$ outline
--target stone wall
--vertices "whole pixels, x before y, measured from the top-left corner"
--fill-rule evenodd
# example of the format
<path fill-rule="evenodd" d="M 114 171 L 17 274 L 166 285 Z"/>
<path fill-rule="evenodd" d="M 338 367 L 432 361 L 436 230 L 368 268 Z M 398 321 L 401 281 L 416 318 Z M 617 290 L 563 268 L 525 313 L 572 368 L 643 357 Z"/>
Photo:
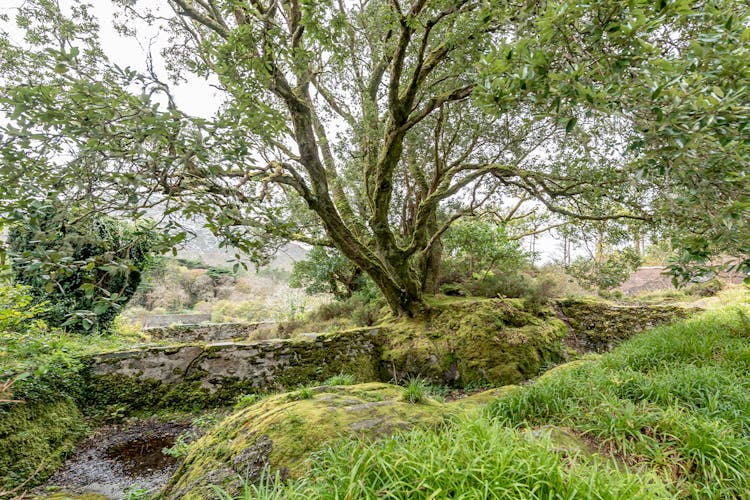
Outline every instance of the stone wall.
<path fill-rule="evenodd" d="M 442 312 L 436 309 L 428 320 L 391 320 L 378 329 L 363 329 L 335 334 L 306 334 L 294 339 L 241 342 L 193 343 L 171 346 L 154 346 L 135 350 L 95 355 L 88 359 L 88 403 L 94 406 L 125 405 L 127 409 L 194 408 L 229 403 L 239 394 L 265 392 L 318 382 L 340 373 L 352 374 L 360 381 L 403 379 L 413 376 L 428 377 L 436 382 L 462 386 L 468 383 L 508 384 L 534 377 L 545 367 L 566 358 L 565 345 L 580 352 L 601 352 L 645 329 L 683 319 L 696 311 L 676 306 L 625 306 L 600 301 L 570 300 L 556 302 L 557 319 L 550 310 L 533 312 L 524 309 L 523 301 L 495 299 L 452 303 Z M 164 328 L 164 336 L 180 340 L 248 336 L 238 325 L 204 325 Z"/>
<path fill-rule="evenodd" d="M 231 402 L 238 394 L 264 392 L 319 382 L 339 373 L 353 374 L 359 381 L 377 380 L 380 342 L 378 329 L 364 329 L 336 334 L 309 335 L 304 338 L 247 342 L 231 342 L 208 344 L 190 344 L 168 347 L 163 346 L 95 355 L 88 359 L 88 402 L 99 407 L 114 404 L 126 404 L 129 410 L 143 408 L 188 408 Z"/>
<path fill-rule="evenodd" d="M 620 305 L 602 301 L 588 300 L 565 300 L 556 302 L 558 316 L 569 325 L 570 331 L 566 343 L 580 352 L 604 352 L 612 349 L 617 343 L 645 330 L 664 324 L 672 323 L 684 319 L 697 312 L 697 308 L 688 308 L 676 305 Z"/>
<path fill-rule="evenodd" d="M 273 326 L 274 322 L 258 322 L 256 323 L 211 323 L 198 325 L 194 324 L 173 325 L 160 327 L 148 328 L 144 329 L 154 340 L 171 339 L 177 342 L 208 342 L 223 341 L 233 339 L 238 339 L 243 340 L 260 329 Z"/>
<path fill-rule="evenodd" d="M 136 318 L 135 319 L 141 322 L 141 323 L 144 328 L 151 327 L 164 327 L 175 324 L 186 325 L 194 325 L 211 321 L 211 315 L 207 313 L 194 313 L 192 314 L 145 314 Z"/>

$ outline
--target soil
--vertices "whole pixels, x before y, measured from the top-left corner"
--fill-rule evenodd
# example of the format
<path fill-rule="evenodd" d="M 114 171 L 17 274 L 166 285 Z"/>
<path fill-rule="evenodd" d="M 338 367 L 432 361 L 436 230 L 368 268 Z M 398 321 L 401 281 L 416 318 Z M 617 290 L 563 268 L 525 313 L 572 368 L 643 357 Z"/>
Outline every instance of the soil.
<path fill-rule="evenodd" d="M 154 494 L 166 483 L 178 465 L 178 460 L 162 452 L 163 448 L 171 447 L 180 435 L 190 430 L 190 425 L 184 422 L 167 422 L 154 419 L 132 421 L 125 424 L 105 426 L 81 442 L 72 455 L 36 493 L 42 495 L 55 491 L 63 491 L 73 494 L 94 494 L 111 499 L 122 499 L 134 494 Z"/>

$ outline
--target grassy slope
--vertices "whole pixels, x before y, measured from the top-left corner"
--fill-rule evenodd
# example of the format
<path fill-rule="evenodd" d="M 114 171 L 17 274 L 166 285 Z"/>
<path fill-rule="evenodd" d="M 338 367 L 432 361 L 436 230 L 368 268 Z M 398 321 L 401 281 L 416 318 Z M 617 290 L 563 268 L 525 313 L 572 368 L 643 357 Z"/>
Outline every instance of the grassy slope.
<path fill-rule="evenodd" d="M 750 489 L 750 315 L 746 293 L 734 298 L 744 304 L 708 312 L 695 318 L 640 335 L 607 354 L 555 368 L 534 383 L 510 392 L 490 404 L 482 417 L 457 421 L 441 433 L 423 429 L 375 443 L 351 441 L 326 449 L 313 458 L 313 470 L 299 481 L 274 487 L 262 486 L 248 491 L 248 496 L 267 498 L 467 498 L 743 498 Z M 555 434 L 564 433 L 573 444 L 561 445 Z"/>

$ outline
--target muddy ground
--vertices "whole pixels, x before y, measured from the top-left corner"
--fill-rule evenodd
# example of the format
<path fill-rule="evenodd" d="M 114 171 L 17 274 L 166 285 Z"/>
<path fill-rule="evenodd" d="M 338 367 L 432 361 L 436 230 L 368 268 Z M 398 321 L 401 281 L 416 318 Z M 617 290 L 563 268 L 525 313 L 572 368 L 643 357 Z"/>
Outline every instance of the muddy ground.
<path fill-rule="evenodd" d="M 177 466 L 177 459 L 162 452 L 164 448 L 172 447 L 180 435 L 185 434 L 188 441 L 194 439 L 197 433 L 187 422 L 167 422 L 154 419 L 134 421 L 119 425 L 112 425 L 101 428 L 81 442 L 74 452 L 46 483 L 34 492 L 43 498 L 49 494 L 62 491 L 79 495 L 97 495 L 111 499 L 120 499 L 156 493 L 167 481 Z"/>

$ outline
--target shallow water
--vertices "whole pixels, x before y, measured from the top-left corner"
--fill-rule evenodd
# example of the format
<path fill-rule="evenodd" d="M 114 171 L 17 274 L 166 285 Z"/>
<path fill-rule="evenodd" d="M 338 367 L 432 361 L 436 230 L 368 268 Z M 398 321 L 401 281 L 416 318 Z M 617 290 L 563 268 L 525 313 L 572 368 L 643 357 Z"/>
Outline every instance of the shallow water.
<path fill-rule="evenodd" d="M 178 461 L 172 456 L 165 454 L 162 450 L 173 445 L 179 435 L 189 429 L 189 425 L 178 422 L 167 422 L 152 419 L 133 421 L 123 425 L 108 426 L 98 430 L 81 442 L 74 452 L 46 483 L 36 491 L 43 496 L 45 492 L 63 491 L 75 494 L 96 494 L 114 500 L 126 498 L 129 493 L 156 493 L 167 481 L 176 468 Z"/>

